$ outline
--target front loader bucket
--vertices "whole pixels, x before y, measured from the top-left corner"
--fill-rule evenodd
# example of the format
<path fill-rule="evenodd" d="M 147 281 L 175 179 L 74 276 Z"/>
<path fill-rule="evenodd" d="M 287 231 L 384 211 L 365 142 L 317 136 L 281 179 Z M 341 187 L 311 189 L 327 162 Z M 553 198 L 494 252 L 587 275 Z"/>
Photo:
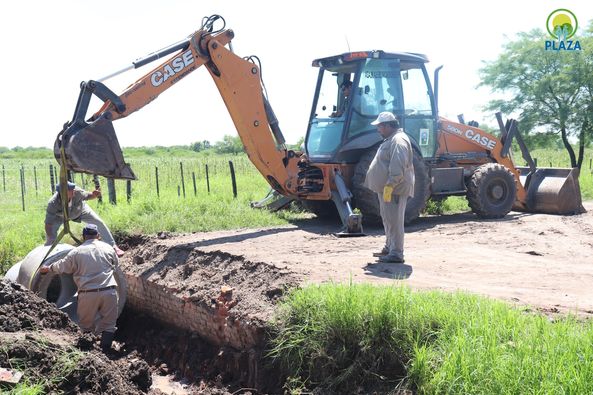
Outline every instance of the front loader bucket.
<path fill-rule="evenodd" d="M 580 173 L 578 168 L 567 169 L 563 168 L 538 168 L 530 175 L 528 167 L 518 167 L 521 173 L 521 183 L 526 186 L 527 198 L 526 204 L 528 212 L 533 212 L 564 215 L 579 214 L 585 212 L 582 202 L 580 187 L 578 178 Z"/>
<path fill-rule="evenodd" d="M 99 175 L 110 178 L 136 180 L 135 176 L 129 165 L 124 162 L 124 158 L 111 121 L 102 117 L 89 124 L 85 122 L 72 124 L 62 133 L 58 137 L 54 146 L 54 155 L 61 165 L 61 145 L 64 145 L 65 160 L 67 169 L 77 172 Z"/>

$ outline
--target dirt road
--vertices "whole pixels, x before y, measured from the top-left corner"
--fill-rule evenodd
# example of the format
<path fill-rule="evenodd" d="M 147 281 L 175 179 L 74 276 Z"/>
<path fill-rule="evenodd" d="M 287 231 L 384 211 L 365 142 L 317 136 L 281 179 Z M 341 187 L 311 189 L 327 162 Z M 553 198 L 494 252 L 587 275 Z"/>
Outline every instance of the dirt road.
<path fill-rule="evenodd" d="M 329 233 L 336 228 L 335 223 L 306 220 L 287 227 L 226 231 L 182 235 L 158 241 L 169 246 L 190 245 L 197 250 L 208 252 L 220 251 L 241 256 L 250 261 L 271 264 L 292 273 L 304 283 L 337 282 L 365 282 L 392 284 L 401 281 L 416 289 L 462 290 L 532 306 L 548 311 L 574 311 L 586 315 L 593 314 L 593 208 L 593 202 L 584 202 L 587 213 L 575 216 L 560 216 L 512 212 L 502 220 L 480 220 L 472 213 L 464 213 L 423 218 L 406 228 L 406 264 L 377 264 L 371 254 L 382 247 L 383 235 L 381 228 L 366 228 L 367 237 L 353 238 L 338 238 Z"/>

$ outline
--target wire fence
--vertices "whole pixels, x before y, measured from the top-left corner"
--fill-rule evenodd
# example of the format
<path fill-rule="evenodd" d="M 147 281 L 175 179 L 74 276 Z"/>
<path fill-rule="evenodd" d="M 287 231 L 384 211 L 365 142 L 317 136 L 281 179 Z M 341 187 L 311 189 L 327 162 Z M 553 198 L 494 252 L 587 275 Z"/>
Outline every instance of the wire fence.
<path fill-rule="evenodd" d="M 200 193 L 208 193 L 220 183 L 211 183 L 212 179 L 227 178 L 229 190 L 235 197 L 241 192 L 237 189 L 236 176 L 247 176 L 262 177 L 246 156 L 240 155 L 217 155 L 201 158 L 180 158 L 131 159 L 129 162 L 137 177 L 135 181 L 116 180 L 112 182 L 103 177 L 95 177 L 103 192 L 103 199 L 109 198 L 111 203 L 117 204 L 117 196 L 124 196 L 127 201 L 133 198 L 134 193 L 153 194 L 158 197 L 162 194 L 176 194 L 181 198 Z M 59 167 L 55 161 L 47 160 L 26 160 L 0 159 L 0 211 L 7 212 L 38 210 L 45 210 L 45 205 L 54 192 L 59 180 Z M 92 175 L 69 172 L 68 179 L 87 191 L 95 189 L 95 182 Z"/>
<path fill-rule="evenodd" d="M 228 183 L 224 182 L 225 188 L 236 197 L 239 191 L 235 180 L 236 176 L 262 177 L 258 171 L 245 155 L 214 155 L 197 158 L 132 158 L 129 162 L 138 179 L 131 182 L 116 180 L 112 183 L 112 188 L 108 188 L 108 181 L 103 177 L 97 177 L 106 198 L 110 197 L 112 203 L 117 203 L 117 196 L 124 196 L 128 202 L 136 193 L 151 194 L 158 197 L 164 194 L 175 194 L 181 198 L 202 193 L 209 193 L 215 188 L 220 188 L 221 183 L 212 183 L 213 179 L 228 179 Z M 55 161 L 34 159 L 0 159 L 0 212 L 11 212 L 37 210 L 45 210 L 45 205 L 54 192 L 59 179 L 59 167 Z M 551 155 L 544 152 L 540 158 L 534 157 L 539 166 L 559 167 L 567 167 L 568 163 L 560 154 L 555 152 Z M 70 173 L 69 178 L 83 189 L 92 190 L 95 186 L 92 175 L 77 173 Z M 593 167 L 593 158 L 589 157 L 583 162 L 583 170 L 588 170 L 589 178 Z"/>

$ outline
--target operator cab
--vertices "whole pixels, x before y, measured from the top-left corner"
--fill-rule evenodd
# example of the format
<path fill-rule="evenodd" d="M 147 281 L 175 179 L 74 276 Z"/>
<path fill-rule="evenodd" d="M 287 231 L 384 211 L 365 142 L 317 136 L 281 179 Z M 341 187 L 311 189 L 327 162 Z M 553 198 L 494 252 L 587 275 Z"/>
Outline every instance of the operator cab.
<path fill-rule="evenodd" d="M 382 51 L 367 51 L 350 53 L 314 60 L 312 66 L 320 68 L 305 144 L 307 153 L 312 161 L 324 163 L 336 162 L 345 163 L 354 163 L 358 161 L 361 150 L 365 150 L 380 142 L 381 138 L 374 127 L 370 124 L 380 112 L 387 111 L 393 112 L 399 119 L 405 131 L 416 143 L 425 158 L 433 157 L 437 147 L 436 136 L 436 107 L 430 82 L 424 65 L 428 60 L 424 55 L 409 53 L 386 53 Z M 351 84 L 350 90 L 345 88 Z"/>

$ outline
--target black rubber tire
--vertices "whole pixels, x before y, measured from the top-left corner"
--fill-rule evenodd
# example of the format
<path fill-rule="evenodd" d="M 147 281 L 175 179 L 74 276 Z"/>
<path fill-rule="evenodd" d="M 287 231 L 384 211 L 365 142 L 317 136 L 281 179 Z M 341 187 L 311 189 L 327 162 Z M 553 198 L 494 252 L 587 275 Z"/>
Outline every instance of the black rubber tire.
<path fill-rule="evenodd" d="M 405 224 L 408 224 L 416 220 L 425 209 L 428 201 L 431 195 L 431 188 L 430 190 L 431 183 L 429 167 L 424 160 L 420 152 L 414 151 L 413 163 L 415 172 L 415 177 L 414 196 L 407 201 L 405 216 Z"/>
<path fill-rule="evenodd" d="M 361 155 L 360 159 L 355 168 L 351 183 L 351 189 L 353 196 L 353 206 L 359 209 L 363 216 L 363 223 L 370 224 L 381 224 L 381 222 L 379 203 L 376 193 L 365 187 L 363 185 L 369 167 L 376 153 L 377 148 L 372 148 Z"/>
<path fill-rule="evenodd" d="M 515 179 L 513 173 L 503 165 L 496 163 L 490 163 L 479 166 L 473 173 L 467 183 L 467 200 L 472 211 L 480 217 L 486 219 L 501 218 L 510 212 L 515 201 L 516 197 L 516 188 Z"/>
<path fill-rule="evenodd" d="M 376 153 L 377 147 L 368 151 L 361 156 L 360 160 L 356 166 L 352 180 L 352 192 L 354 196 L 354 206 L 358 208 L 363 213 L 363 222 L 376 224 L 381 222 L 379 203 L 377 194 L 363 186 L 367 171 Z M 421 213 L 425 208 L 430 195 L 430 183 L 429 168 L 419 152 L 414 149 L 414 156 L 413 161 L 415 173 L 415 179 L 414 196 L 408 199 L 405 216 L 405 224 L 409 224 L 419 217 Z"/>

